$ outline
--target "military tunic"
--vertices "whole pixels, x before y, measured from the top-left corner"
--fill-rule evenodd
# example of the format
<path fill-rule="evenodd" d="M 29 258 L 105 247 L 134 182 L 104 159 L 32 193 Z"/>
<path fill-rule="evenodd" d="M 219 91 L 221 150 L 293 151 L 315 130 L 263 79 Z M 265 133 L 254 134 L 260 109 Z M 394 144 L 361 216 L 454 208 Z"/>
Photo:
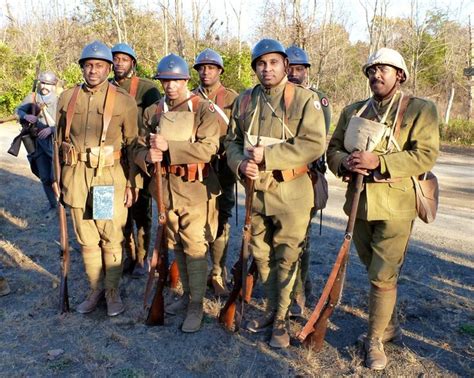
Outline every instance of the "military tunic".
<path fill-rule="evenodd" d="M 219 150 L 213 161 L 213 167 L 216 172 L 223 193 L 217 198 L 218 212 L 218 226 L 216 238 L 212 244 L 210 249 L 213 267 L 210 275 L 218 276 L 222 275 L 225 265 L 230 232 L 230 225 L 227 220 L 232 216 L 232 209 L 235 203 L 234 187 L 235 181 L 234 173 L 230 169 L 227 163 L 227 158 L 225 152 L 224 142 L 228 129 L 228 122 L 231 118 L 232 106 L 238 94 L 230 89 L 225 88 L 220 82 L 211 88 L 207 88 L 199 87 L 193 91 L 197 95 L 202 98 L 211 102 L 215 108 L 219 105 L 227 118 L 227 120 L 223 118 L 217 109 L 215 110 L 219 125 L 220 133 L 220 141 Z"/>
<path fill-rule="evenodd" d="M 152 203 L 150 194 L 148 190 L 149 180 L 147 175 L 143 175 L 143 189 L 140 189 L 136 203 L 132 205 L 128 212 L 127 222 L 124 230 L 125 244 L 125 249 L 131 262 L 135 260 L 142 262 L 146 259 L 150 243 L 150 237 L 152 222 Z M 146 134 L 145 126 L 143 124 L 143 114 L 145 109 L 160 100 L 161 96 L 158 89 L 153 81 L 143 78 L 136 78 L 138 81 L 135 97 L 138 110 L 138 132 L 141 136 Z M 126 78 L 118 85 L 129 93 L 131 89 L 132 78 Z M 137 230 L 137 235 L 134 239 L 134 222 Z"/>
<path fill-rule="evenodd" d="M 383 288 L 392 288 L 396 285 L 400 268 L 403 263 L 405 253 L 413 222 L 416 216 L 416 199 L 413 182 L 410 177 L 419 175 L 430 170 L 434 166 L 439 150 L 439 125 L 437 109 L 434 103 L 428 100 L 412 96 L 409 102 L 401 124 L 400 133 L 396 139 L 402 151 L 400 152 L 393 146 L 389 146 L 386 140 L 381 141 L 372 151 L 380 157 L 380 166 L 377 170 L 383 177 L 397 179 L 387 183 L 375 182 L 372 175 L 365 179 L 364 189 L 361 195 L 354 232 L 354 242 L 362 261 L 367 267 L 371 283 L 375 286 Z M 341 161 L 350 154 L 344 148 L 344 136 L 351 117 L 365 104 L 366 100 L 355 103 L 344 108 L 328 147 L 327 155 L 329 167 L 333 173 L 339 176 L 346 174 Z M 379 114 L 384 114 L 391 99 L 378 102 L 374 100 L 374 106 L 368 106 L 362 115 L 364 118 L 375 120 Z M 349 215 L 355 184 L 351 182 L 348 187 L 344 209 L 345 213 Z M 394 129 L 397 106 L 393 106 L 387 118 L 387 125 Z M 400 94 L 396 94 L 395 103 L 397 105 Z"/>
<path fill-rule="evenodd" d="M 289 109 L 285 110 L 283 96 L 287 81 L 286 76 L 280 84 L 273 88 L 267 89 L 258 84 L 252 91 L 250 104 L 243 114 L 240 113 L 243 94 L 238 97 L 234 106 L 226 143 L 228 163 L 234 173 L 240 177 L 239 167 L 245 158 L 244 152 L 245 134 L 249 129 L 253 118 L 252 134 L 264 137 L 283 138 L 282 120 L 288 119 L 286 137 L 284 141 L 264 148 L 264 167 L 255 183 L 255 189 L 253 201 L 250 248 L 257 265 L 268 299 L 268 310 L 276 312 L 277 317 L 285 317 L 290 303 L 290 295 L 293 288 L 300 255 L 314 200 L 312 184 L 308 174 L 304 173 L 288 181 L 281 181 L 278 172 L 304 167 L 323 155 L 325 144 L 324 117 L 316 94 L 300 86 L 294 86 L 294 97 Z"/>
<path fill-rule="evenodd" d="M 54 180 L 53 167 L 53 140 L 55 129 L 55 122 L 56 108 L 58 100 L 56 93 L 52 92 L 49 95 L 43 96 L 39 93 L 27 95 L 22 102 L 14 111 L 22 122 L 25 116 L 32 113 L 32 109 L 35 104 L 42 108 L 38 116 L 38 120 L 35 126 L 37 132 L 48 127 L 52 127 L 52 133 L 47 138 L 43 139 L 35 138 L 35 152 L 27 155 L 28 160 L 33 174 L 40 179 L 45 193 L 51 208 L 56 207 L 56 196 L 52 188 Z M 46 120 L 46 112 L 48 115 Z"/>
<path fill-rule="evenodd" d="M 214 237 L 216 225 L 209 224 L 207 217 L 207 209 L 210 201 L 220 194 L 220 187 L 215 172 L 210 168 L 209 176 L 201 180 L 190 181 L 171 173 L 163 176 L 163 197 L 168 216 L 168 241 L 171 248 L 184 248 L 184 253 L 199 256 L 205 255 L 208 241 L 205 237 L 205 229 L 213 229 Z M 209 105 L 207 101 L 200 100 L 194 116 L 194 121 L 197 125 L 195 142 L 187 141 L 168 141 L 169 148 L 164 157 L 163 165 L 181 165 L 199 163 L 209 163 L 218 149 L 219 143 L 219 131 L 214 112 L 209 111 Z M 146 109 L 144 113 L 144 123 L 147 135 L 140 137 L 139 143 L 141 147 L 136 153 L 135 161 L 148 176 L 153 174 L 153 166 L 146 162 L 148 139 L 149 133 L 155 133 L 159 122 L 157 111 L 158 104 L 154 104 Z M 195 222 L 178 225 L 170 220 L 175 220 L 177 214 L 191 217 Z M 156 200 L 156 184 L 153 176 L 149 188 L 152 195 Z M 172 111 L 189 111 L 187 101 Z M 168 101 L 168 107 L 173 108 L 173 103 Z M 163 112 L 161 116 L 167 116 Z"/>

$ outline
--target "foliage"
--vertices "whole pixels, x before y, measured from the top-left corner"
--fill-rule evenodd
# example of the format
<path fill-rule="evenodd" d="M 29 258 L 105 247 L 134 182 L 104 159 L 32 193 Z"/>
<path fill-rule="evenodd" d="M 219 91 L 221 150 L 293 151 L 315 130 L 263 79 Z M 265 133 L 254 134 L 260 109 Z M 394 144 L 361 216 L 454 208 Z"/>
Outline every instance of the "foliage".
<path fill-rule="evenodd" d="M 441 133 L 441 140 L 451 143 L 466 145 L 470 146 L 474 146 L 474 122 L 472 121 L 457 119 L 449 121 L 449 125 L 444 124 L 440 127 Z"/>

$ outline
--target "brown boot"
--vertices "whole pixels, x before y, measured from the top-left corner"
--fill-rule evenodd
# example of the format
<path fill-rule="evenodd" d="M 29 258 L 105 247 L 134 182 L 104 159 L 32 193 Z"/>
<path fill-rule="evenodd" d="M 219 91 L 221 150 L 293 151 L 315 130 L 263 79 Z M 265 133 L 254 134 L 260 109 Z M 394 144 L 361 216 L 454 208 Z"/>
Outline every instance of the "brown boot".
<path fill-rule="evenodd" d="M 203 302 L 190 302 L 188 306 L 186 317 L 182 326 L 182 331 L 186 333 L 191 333 L 199 331 L 202 322 L 203 316 Z"/>
<path fill-rule="evenodd" d="M 305 294 L 301 293 L 296 295 L 292 302 L 292 304 L 289 309 L 289 316 L 292 317 L 303 317 L 304 315 L 305 303 L 306 301 Z"/>
<path fill-rule="evenodd" d="M 124 304 L 122 302 L 119 291 L 118 289 L 107 289 L 105 293 L 106 300 L 107 306 L 107 315 L 112 317 L 116 316 L 124 312 L 125 308 Z"/>
<path fill-rule="evenodd" d="M 251 332 L 254 333 L 259 333 L 265 331 L 268 327 L 272 325 L 275 318 L 275 312 L 273 311 L 267 311 L 261 316 L 256 318 L 249 321 L 246 325 L 246 329 Z"/>
<path fill-rule="evenodd" d="M 102 289 L 98 289 L 94 290 L 91 290 L 86 299 L 80 304 L 75 308 L 78 313 L 85 314 L 89 313 L 95 310 L 99 301 L 99 300 L 103 299 L 104 295 L 104 290 Z"/>
<path fill-rule="evenodd" d="M 366 355 L 365 362 L 366 366 L 370 369 L 375 370 L 383 370 L 386 366 L 387 362 L 387 358 L 385 354 L 383 344 L 380 338 L 366 338 L 364 342 L 364 347 Z"/>
<path fill-rule="evenodd" d="M 290 338 L 288 330 L 289 327 L 288 322 L 283 319 L 275 319 L 273 326 L 272 335 L 270 340 L 269 345 L 274 348 L 287 348 L 290 344 Z"/>
<path fill-rule="evenodd" d="M 5 277 L 0 277 L 0 296 L 4 296 L 9 294 L 10 292 L 10 288 L 8 283 Z"/>
<path fill-rule="evenodd" d="M 172 315 L 176 315 L 186 310 L 188 306 L 189 302 L 189 295 L 188 293 L 184 293 L 184 294 L 172 303 L 165 308 L 165 312 L 168 314 Z"/>
<path fill-rule="evenodd" d="M 214 290 L 215 296 L 225 296 L 229 295 L 229 292 L 222 277 L 222 276 L 217 275 L 213 275 L 211 280 Z"/>

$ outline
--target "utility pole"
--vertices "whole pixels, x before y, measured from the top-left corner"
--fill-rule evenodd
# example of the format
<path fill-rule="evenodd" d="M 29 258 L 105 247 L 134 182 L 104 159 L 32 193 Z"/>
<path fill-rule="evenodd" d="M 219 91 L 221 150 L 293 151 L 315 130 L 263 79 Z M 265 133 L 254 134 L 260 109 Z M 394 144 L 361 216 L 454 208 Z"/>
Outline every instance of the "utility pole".
<path fill-rule="evenodd" d="M 464 69 L 464 75 L 468 77 L 468 84 L 470 88 L 469 92 L 468 107 L 468 120 L 473 120 L 473 112 L 474 90 L 474 28 L 471 21 L 471 17 L 469 17 L 469 21 L 470 43 L 470 48 L 469 67 Z"/>

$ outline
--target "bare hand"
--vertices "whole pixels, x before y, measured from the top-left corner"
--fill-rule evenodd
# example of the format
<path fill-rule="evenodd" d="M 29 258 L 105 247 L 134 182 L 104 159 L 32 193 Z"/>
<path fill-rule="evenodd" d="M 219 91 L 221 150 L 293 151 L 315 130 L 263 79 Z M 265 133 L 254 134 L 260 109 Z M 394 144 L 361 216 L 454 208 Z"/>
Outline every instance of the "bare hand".
<path fill-rule="evenodd" d="M 359 173 L 365 176 L 368 176 L 369 174 L 368 170 L 364 169 L 356 168 L 352 163 L 351 155 L 349 155 L 343 159 L 342 164 L 346 170 L 351 171 L 349 172 Z M 346 175 L 342 178 L 344 182 L 350 182 L 351 180 L 351 175 Z"/>
<path fill-rule="evenodd" d="M 155 134 L 151 133 L 150 136 L 150 147 L 152 148 L 159 149 L 159 150 L 164 152 L 168 150 L 169 148 L 167 140 L 161 135 L 159 134 Z"/>
<path fill-rule="evenodd" d="M 254 180 L 258 179 L 259 175 L 259 171 L 258 166 L 253 160 L 243 160 L 239 167 L 240 172 L 245 176 L 253 180 Z"/>
<path fill-rule="evenodd" d="M 350 155 L 348 159 L 348 163 L 356 169 L 372 170 L 377 168 L 380 164 L 379 156 L 371 152 L 365 151 L 355 151 Z"/>
<path fill-rule="evenodd" d="M 146 156 L 146 161 L 150 163 L 152 163 L 161 162 L 163 159 L 163 152 L 160 150 L 155 148 L 151 148 L 148 152 Z"/>
<path fill-rule="evenodd" d="M 138 188 L 134 188 L 126 187 L 124 199 L 124 203 L 125 207 L 129 208 L 137 201 L 139 189 Z"/>
<path fill-rule="evenodd" d="M 32 124 L 35 124 L 36 123 L 38 119 L 37 116 L 30 114 L 28 114 L 24 116 L 24 120 Z"/>
<path fill-rule="evenodd" d="M 247 148 L 247 151 L 249 159 L 252 160 L 257 164 L 261 164 L 264 160 L 264 147 L 262 146 L 258 146 L 260 147 L 251 147 Z"/>
<path fill-rule="evenodd" d="M 52 129 L 51 127 L 47 127 L 39 131 L 37 135 L 39 139 L 45 139 L 49 137 L 52 133 Z"/>

